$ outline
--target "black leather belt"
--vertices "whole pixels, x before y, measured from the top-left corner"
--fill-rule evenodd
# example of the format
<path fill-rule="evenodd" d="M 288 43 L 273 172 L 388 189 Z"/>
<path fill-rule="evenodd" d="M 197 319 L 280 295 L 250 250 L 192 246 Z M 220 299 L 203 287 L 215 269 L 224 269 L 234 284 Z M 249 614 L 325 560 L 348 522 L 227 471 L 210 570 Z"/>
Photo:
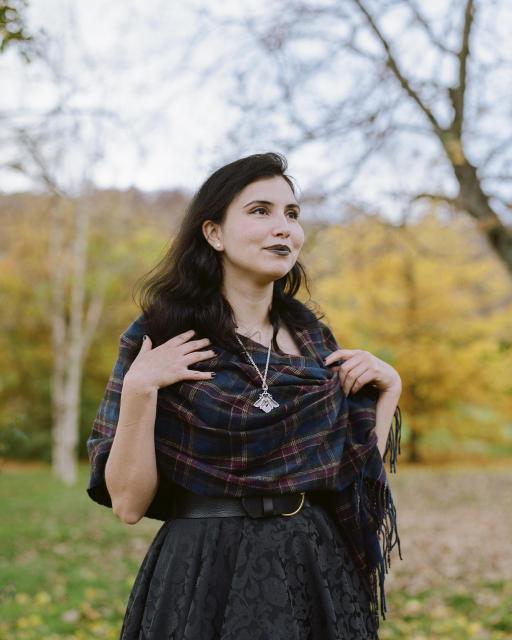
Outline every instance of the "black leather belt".
<path fill-rule="evenodd" d="M 305 506 L 311 506 L 311 502 L 305 492 L 289 494 L 280 494 L 265 496 L 223 497 L 198 495 L 182 488 L 173 493 L 172 518 L 230 517 L 235 516 L 249 516 L 255 518 L 275 516 L 291 516 L 296 514 Z"/>

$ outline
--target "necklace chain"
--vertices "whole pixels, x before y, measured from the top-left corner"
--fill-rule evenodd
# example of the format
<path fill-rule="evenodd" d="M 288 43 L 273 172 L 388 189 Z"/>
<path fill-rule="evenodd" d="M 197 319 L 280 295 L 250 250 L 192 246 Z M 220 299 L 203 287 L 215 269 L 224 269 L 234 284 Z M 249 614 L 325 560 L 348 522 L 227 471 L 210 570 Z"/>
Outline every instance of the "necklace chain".
<path fill-rule="evenodd" d="M 260 371 L 253 359 L 238 336 L 235 331 L 235 336 L 252 364 L 256 370 L 262 381 L 262 387 L 263 393 L 260 394 L 258 400 L 253 405 L 267 413 L 279 405 L 267 391 L 268 387 L 266 381 L 268 369 L 271 346 L 271 341 L 268 350 L 266 363 L 264 376 L 262 376 Z"/>

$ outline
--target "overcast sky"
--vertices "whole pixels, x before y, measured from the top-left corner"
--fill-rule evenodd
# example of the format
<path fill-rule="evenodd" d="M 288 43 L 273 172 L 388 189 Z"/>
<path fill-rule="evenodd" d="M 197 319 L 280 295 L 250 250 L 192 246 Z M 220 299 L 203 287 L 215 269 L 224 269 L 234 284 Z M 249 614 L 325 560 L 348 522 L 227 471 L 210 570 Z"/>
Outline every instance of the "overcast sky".
<path fill-rule="evenodd" d="M 57 136 L 49 148 L 49 158 L 64 154 L 58 179 L 68 187 L 79 186 L 86 174 L 98 186 L 125 188 L 133 185 L 145 190 L 183 188 L 193 192 L 212 170 L 235 157 L 268 150 L 283 151 L 272 145 L 272 131 L 241 148 L 226 138 L 230 123 L 237 115 L 235 108 L 227 104 L 228 80 L 226 72 L 212 73 L 207 84 L 199 84 L 196 73 L 175 73 L 186 64 L 193 68 L 196 63 L 202 68 L 221 54 L 227 59 L 239 54 L 242 43 L 226 32 L 209 33 L 182 59 L 190 34 L 197 33 L 198 27 L 196 6 L 227 14 L 265 13 L 267 3 L 257 0 L 200 0 L 181 2 L 170 0 L 127 0 L 111 3 L 95 0 L 76 2 L 72 0 L 30 0 L 28 27 L 33 34 L 42 29 L 49 35 L 48 57 L 52 61 L 53 77 L 46 66 L 37 61 L 25 66 L 12 48 L 0 57 L 0 75 L 3 89 L 0 94 L 0 111 L 7 112 L 16 124 L 29 123 L 35 112 L 44 113 L 61 100 L 70 108 L 104 110 L 106 117 L 83 118 L 79 130 Z M 398 172 L 393 161 L 371 164 L 358 190 L 377 198 L 380 189 L 410 186 L 425 168 L 417 149 L 403 145 L 402 169 Z M 332 167 L 336 149 L 312 143 L 288 155 L 289 170 L 303 190 L 317 187 L 322 175 Z M 14 171 L 0 171 L 0 190 L 11 191 L 34 187 L 34 183 Z M 410 51 L 427 69 L 429 62 L 418 40 Z M 428 11 L 446 11 L 448 0 L 429 2 Z M 394 203 L 391 198 L 387 212 L 393 213 Z M 108 114 L 116 114 L 114 122 Z"/>
<path fill-rule="evenodd" d="M 124 187 L 135 185 L 143 189 L 169 188 L 182 186 L 192 189 L 202 180 L 212 161 L 212 150 L 222 140 L 226 119 L 226 110 L 220 89 L 217 94 L 210 85 L 206 91 L 194 86 L 192 96 L 185 78 L 177 78 L 165 71 L 179 60 L 188 32 L 192 31 L 188 24 L 192 12 L 181 10 L 184 3 L 155 1 L 106 3 L 102 1 L 72 2 L 68 0 L 36 0 L 30 2 L 28 27 L 34 32 L 42 28 L 49 34 L 59 52 L 51 55 L 61 62 L 61 71 L 71 83 L 77 83 L 77 94 L 72 104 L 83 107 L 101 107 L 119 114 L 124 123 L 108 125 L 98 143 L 104 149 L 105 159 L 95 163 L 93 178 L 98 185 Z M 44 67 L 36 62 L 29 66 L 22 64 L 11 49 L 0 60 L 0 70 L 3 88 L 10 88 L 0 94 L 1 109 L 44 111 L 54 105 L 59 91 Z M 27 180 L 10 172 L 0 176 L 0 188 L 10 191 L 28 186 Z M 81 173 L 82 167 L 76 156 L 77 173 Z M 208 55 L 208 47 L 201 47 L 201 55 Z M 81 146 L 77 140 L 76 154 L 80 154 Z"/>

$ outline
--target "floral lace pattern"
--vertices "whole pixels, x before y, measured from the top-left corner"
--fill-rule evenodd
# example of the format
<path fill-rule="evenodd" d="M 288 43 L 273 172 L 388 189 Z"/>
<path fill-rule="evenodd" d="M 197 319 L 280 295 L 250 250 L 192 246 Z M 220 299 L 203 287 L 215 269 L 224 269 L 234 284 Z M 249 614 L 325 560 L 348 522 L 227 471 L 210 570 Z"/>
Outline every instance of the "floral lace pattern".
<path fill-rule="evenodd" d="M 275 516 L 268 518 L 252 518 L 248 516 L 201 518 L 179 518 L 167 520 L 158 531 L 143 560 L 131 591 L 119 640 L 378 640 L 377 629 L 378 621 L 371 615 L 369 600 L 336 525 L 327 508 L 316 500 L 293 516 Z"/>

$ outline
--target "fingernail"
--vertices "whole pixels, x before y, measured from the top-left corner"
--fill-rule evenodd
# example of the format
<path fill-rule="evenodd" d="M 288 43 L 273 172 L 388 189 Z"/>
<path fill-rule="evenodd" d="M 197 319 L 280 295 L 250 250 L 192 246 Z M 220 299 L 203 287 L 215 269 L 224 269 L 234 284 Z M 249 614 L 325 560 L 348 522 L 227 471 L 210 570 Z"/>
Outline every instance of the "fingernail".
<path fill-rule="evenodd" d="M 216 373 L 214 372 L 210 372 L 211 376 L 211 377 L 215 377 Z"/>
<path fill-rule="evenodd" d="M 143 336 L 143 341 L 145 341 L 146 340 L 148 336 L 146 335 Z"/>

